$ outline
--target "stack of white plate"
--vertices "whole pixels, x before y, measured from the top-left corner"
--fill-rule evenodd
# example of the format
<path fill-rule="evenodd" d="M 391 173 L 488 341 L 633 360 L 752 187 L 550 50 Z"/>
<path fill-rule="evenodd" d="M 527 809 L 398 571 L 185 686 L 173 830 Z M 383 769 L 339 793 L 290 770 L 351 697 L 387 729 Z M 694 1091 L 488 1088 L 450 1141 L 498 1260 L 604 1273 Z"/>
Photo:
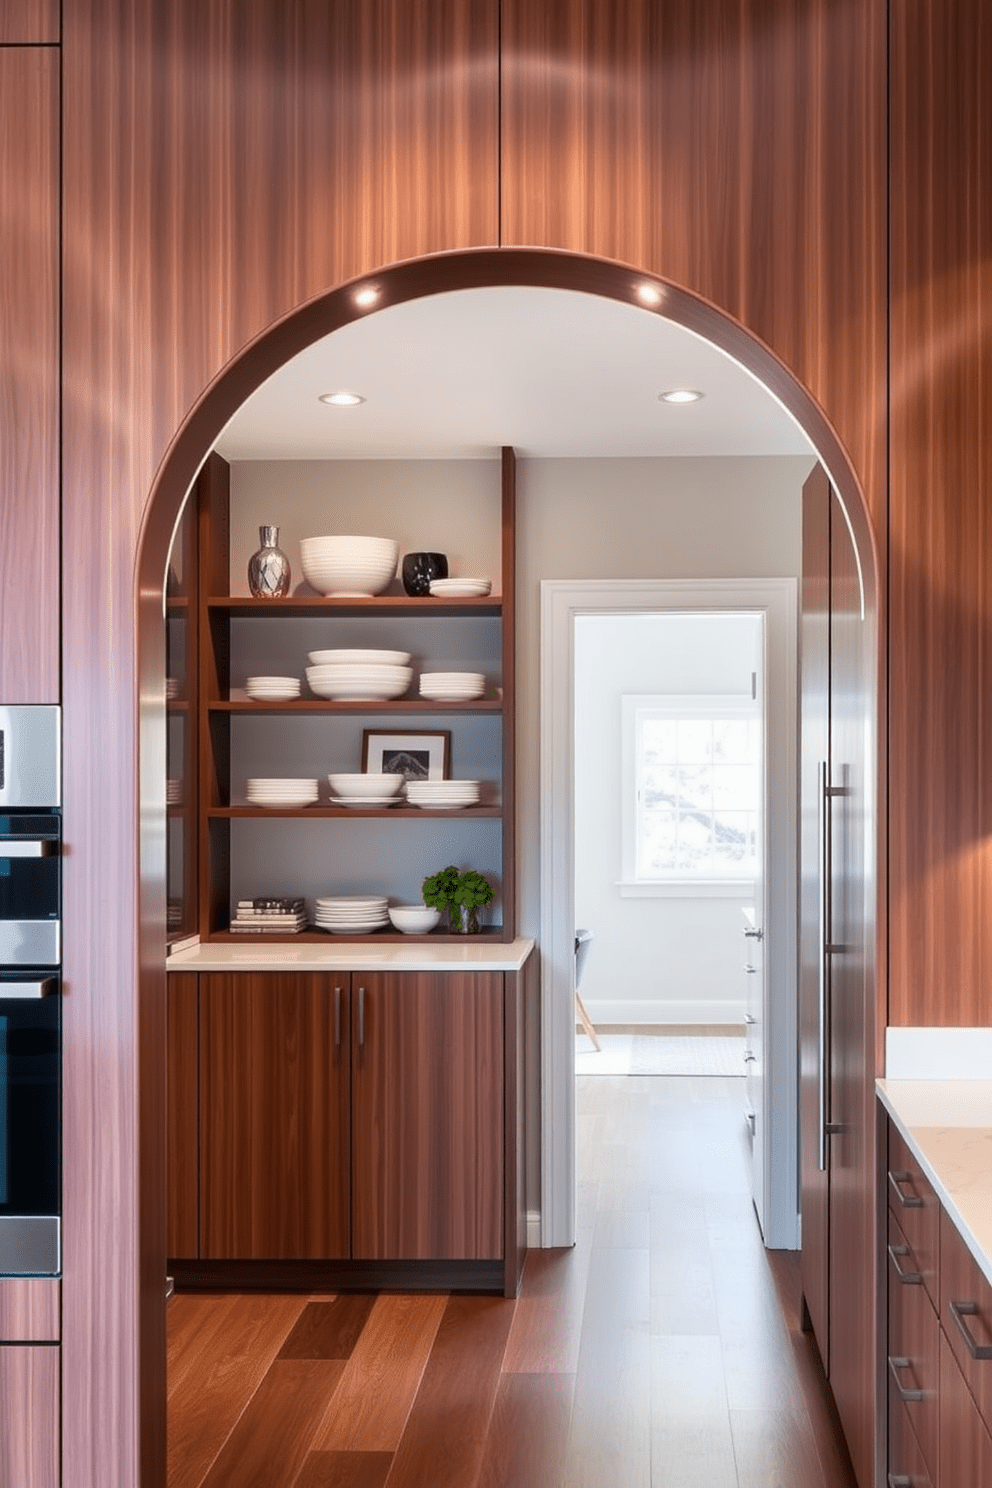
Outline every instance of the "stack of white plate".
<path fill-rule="evenodd" d="M 407 782 L 407 797 L 410 803 L 422 809 L 436 810 L 441 809 L 458 809 L 478 804 L 480 792 L 480 782 L 476 780 L 411 781 Z"/>
<path fill-rule="evenodd" d="M 410 663 L 411 653 L 404 651 L 349 648 L 326 650 L 308 652 L 308 661 L 313 665 L 388 665 L 405 666 Z"/>
<path fill-rule="evenodd" d="M 316 696 L 341 701 L 372 701 L 398 698 L 408 690 L 412 677 L 412 667 L 389 664 L 334 663 L 306 667 L 307 682 Z"/>
<path fill-rule="evenodd" d="M 402 798 L 401 793 L 404 777 L 398 773 L 375 773 L 349 774 L 335 773 L 328 776 L 332 794 L 331 799 L 333 804 L 354 809 L 376 809 L 396 805 Z"/>
<path fill-rule="evenodd" d="M 473 700 L 482 697 L 485 687 L 485 674 L 470 672 L 423 672 L 420 678 L 419 688 L 421 696 L 430 700 L 452 702 Z"/>
<path fill-rule="evenodd" d="M 491 592 L 492 584 L 490 579 L 471 577 L 434 579 L 430 583 L 430 594 L 435 597 L 464 598 L 488 596 Z"/>
<path fill-rule="evenodd" d="M 299 697 L 301 692 L 301 680 L 296 677 L 268 676 L 247 677 L 245 690 L 251 699 L 261 701 L 274 701 L 291 700 Z"/>
<path fill-rule="evenodd" d="M 322 536 L 300 540 L 302 566 L 305 580 L 322 595 L 366 598 L 382 593 L 395 576 L 398 559 L 398 544 L 395 540 L 366 536 Z"/>
<path fill-rule="evenodd" d="M 316 803 L 319 795 L 317 778 L 252 778 L 247 781 L 246 793 L 249 804 L 272 809 L 299 809 Z"/>
<path fill-rule="evenodd" d="M 368 895 L 364 896 L 324 896 L 315 898 L 314 922 L 317 927 L 336 934 L 368 934 L 389 924 L 388 903 L 386 896 Z"/>

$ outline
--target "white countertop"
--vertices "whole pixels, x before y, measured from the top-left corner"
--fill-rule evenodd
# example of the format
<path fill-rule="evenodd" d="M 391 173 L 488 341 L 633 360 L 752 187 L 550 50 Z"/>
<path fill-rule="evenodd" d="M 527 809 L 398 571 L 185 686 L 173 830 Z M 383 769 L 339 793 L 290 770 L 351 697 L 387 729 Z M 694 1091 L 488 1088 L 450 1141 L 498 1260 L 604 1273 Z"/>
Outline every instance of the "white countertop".
<path fill-rule="evenodd" d="M 260 937 L 251 937 L 249 944 L 217 943 L 198 944 L 176 952 L 167 958 L 166 971 L 303 971 L 376 969 L 386 971 L 520 971 L 534 947 L 534 939 L 518 938 L 508 943 L 486 940 L 469 940 L 463 945 L 449 941 L 432 945 L 424 941 L 374 943 L 349 940 L 319 942 L 260 944 Z"/>
<path fill-rule="evenodd" d="M 875 1082 L 879 1097 L 911 1149 L 986 1278 L 992 1285 L 992 1080 L 963 1080 L 881 1079 Z"/>

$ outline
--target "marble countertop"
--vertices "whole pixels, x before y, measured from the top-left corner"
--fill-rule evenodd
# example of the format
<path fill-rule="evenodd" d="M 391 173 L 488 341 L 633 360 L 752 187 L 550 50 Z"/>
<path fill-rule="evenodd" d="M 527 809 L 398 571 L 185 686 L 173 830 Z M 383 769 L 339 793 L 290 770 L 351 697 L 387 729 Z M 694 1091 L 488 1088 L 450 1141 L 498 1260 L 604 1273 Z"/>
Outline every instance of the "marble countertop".
<path fill-rule="evenodd" d="M 534 947 L 533 939 L 519 937 L 510 943 L 474 939 L 463 945 L 449 941 L 432 945 L 424 941 L 374 943 L 329 939 L 325 942 L 262 944 L 252 936 L 250 944 L 215 943 L 197 944 L 175 952 L 167 958 L 166 971 L 316 971 L 325 970 L 442 971 L 520 971 Z"/>
<path fill-rule="evenodd" d="M 908 1144 L 988 1281 L 992 1284 L 992 1080 L 959 1080 L 881 1079 L 875 1082 L 879 1098 Z"/>

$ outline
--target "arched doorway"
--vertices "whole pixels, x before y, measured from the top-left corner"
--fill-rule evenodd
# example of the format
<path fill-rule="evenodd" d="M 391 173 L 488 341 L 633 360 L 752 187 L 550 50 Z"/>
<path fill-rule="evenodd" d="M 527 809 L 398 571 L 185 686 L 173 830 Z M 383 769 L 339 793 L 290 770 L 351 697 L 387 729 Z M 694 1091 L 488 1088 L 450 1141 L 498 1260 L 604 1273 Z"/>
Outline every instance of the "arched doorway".
<path fill-rule="evenodd" d="M 142 781 L 159 770 L 163 665 L 161 633 L 162 588 L 167 554 L 177 515 L 200 466 L 229 418 L 262 382 L 311 343 L 375 311 L 449 291 L 512 285 L 571 291 L 615 300 L 682 326 L 726 352 L 768 389 L 796 420 L 814 446 L 835 487 L 860 560 L 863 611 L 872 618 L 877 612 L 877 563 L 864 501 L 851 463 L 818 406 L 778 359 L 739 325 L 710 304 L 670 284 L 621 265 L 557 252 L 515 249 L 458 253 L 397 265 L 334 290 L 293 312 L 246 348 L 212 384 L 173 441 L 149 501 L 141 543 L 138 573 L 139 617 L 138 645 Z M 161 980 L 164 951 L 165 901 L 161 856 L 153 850 L 157 829 L 154 806 L 142 804 L 139 962 L 145 977 Z M 156 1227 L 164 1235 L 164 1203 L 149 1197 L 142 1245 L 151 1265 L 159 1251 L 164 1272 L 164 1245 L 156 1236 Z M 157 1115 L 142 1102 L 140 1161 L 149 1152 L 151 1173 L 161 1164 L 161 1130 Z M 558 1096 L 545 1088 L 542 1103 L 547 1123 L 554 1123 Z M 141 1068 L 165 1061 L 162 1047 L 147 1050 Z M 161 1067 L 148 1086 L 162 1088 Z"/>

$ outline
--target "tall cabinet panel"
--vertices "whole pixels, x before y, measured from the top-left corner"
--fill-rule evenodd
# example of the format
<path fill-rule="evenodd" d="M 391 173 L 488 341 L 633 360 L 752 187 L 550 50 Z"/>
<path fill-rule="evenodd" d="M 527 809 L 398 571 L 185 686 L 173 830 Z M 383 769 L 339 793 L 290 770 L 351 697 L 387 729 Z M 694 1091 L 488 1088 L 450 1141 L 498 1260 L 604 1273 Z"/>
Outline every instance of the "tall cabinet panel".
<path fill-rule="evenodd" d="M 874 1394 L 875 1292 L 873 1195 L 874 1139 L 871 1092 L 874 1069 L 874 1002 L 872 984 L 874 886 L 868 852 L 874 806 L 872 735 L 865 715 L 874 656 L 865 611 L 863 580 L 844 510 L 823 469 L 817 466 L 803 492 L 803 657 L 801 995 L 802 1270 L 805 1305 L 832 1387 L 859 1482 L 866 1487 L 873 1481 L 875 1450 Z"/>
<path fill-rule="evenodd" d="M 0 46 L 0 199 L 17 207 L 4 212 L 0 235 L 0 594 L 0 700 L 10 705 L 60 702 L 59 463 L 59 54 L 55 48 Z"/>

